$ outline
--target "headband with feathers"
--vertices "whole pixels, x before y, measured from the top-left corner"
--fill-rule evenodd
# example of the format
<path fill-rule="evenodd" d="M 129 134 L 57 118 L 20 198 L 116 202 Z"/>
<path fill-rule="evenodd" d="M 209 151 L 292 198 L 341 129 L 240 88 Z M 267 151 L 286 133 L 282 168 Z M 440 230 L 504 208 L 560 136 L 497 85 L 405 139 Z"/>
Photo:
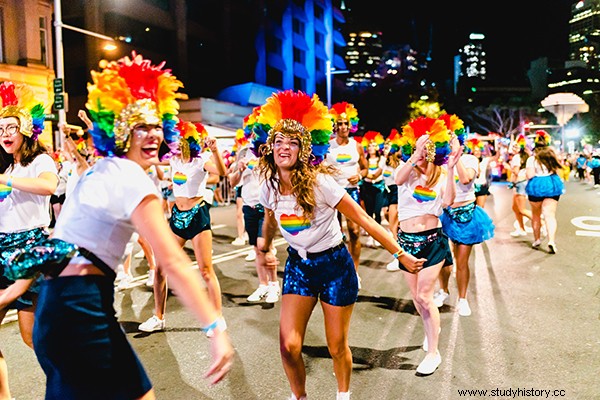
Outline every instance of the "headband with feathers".
<path fill-rule="evenodd" d="M 551 136 L 544 130 L 538 130 L 535 132 L 535 136 L 536 135 L 534 139 L 535 147 L 542 147 L 550 145 L 551 141 Z"/>
<path fill-rule="evenodd" d="M 346 102 L 340 102 L 332 105 L 331 109 L 328 111 L 331 115 L 334 124 L 341 120 L 349 121 L 349 128 L 350 132 L 356 132 L 358 129 L 358 121 L 359 123 L 358 112 L 356 108 L 355 108 L 353 104 Z"/>
<path fill-rule="evenodd" d="M 285 90 L 272 95 L 260 109 L 256 123 L 253 128 L 253 146 L 256 152 L 257 148 L 261 156 L 271 153 L 275 134 L 280 133 L 286 136 L 300 138 L 301 144 L 299 159 L 303 162 L 310 162 L 315 165 L 321 163 L 328 151 L 330 138 L 332 133 L 332 121 L 327 108 L 320 100 L 316 94 L 311 97 L 302 91 Z M 265 139 L 264 131 L 269 133 Z"/>
<path fill-rule="evenodd" d="M 385 144 L 389 144 L 390 148 L 389 154 L 394 154 L 398 152 L 400 150 L 401 146 L 401 136 L 398 130 L 394 128 L 393 128 L 390 133 L 385 142 Z"/>
<path fill-rule="evenodd" d="M 176 127 L 179 132 L 179 145 L 182 157 L 185 159 L 191 159 L 199 157 L 205 148 L 205 140 L 208 135 L 206 128 L 200 123 L 193 123 L 180 120 L 176 126 Z"/>
<path fill-rule="evenodd" d="M 362 138 L 361 142 L 360 142 L 362 146 L 364 151 L 367 152 L 368 150 L 368 145 L 372 142 L 374 142 L 377 146 L 380 152 L 381 150 L 382 152 L 384 145 L 385 141 L 381 133 L 376 131 L 367 131 Z"/>
<path fill-rule="evenodd" d="M 402 128 L 402 137 L 400 141 L 401 145 L 403 161 L 407 161 L 413 153 L 418 138 L 424 135 L 429 135 L 430 142 L 432 143 L 431 159 L 427 161 L 433 162 L 436 166 L 445 164 L 451 151 L 450 144 L 451 137 L 449 131 L 445 123 L 442 119 L 437 119 L 421 116 L 411 121 Z"/>
<path fill-rule="evenodd" d="M 12 81 L 0 82 L 0 98 L 2 102 L 0 112 L 0 118 L 14 117 L 19 120 L 19 130 L 21 134 L 36 140 L 43 130 L 45 117 L 45 107 L 42 102 L 36 100 L 33 92 L 30 87 L 24 84 L 15 85 Z"/>
<path fill-rule="evenodd" d="M 466 137 L 466 132 L 464 128 L 464 122 L 457 116 L 453 114 L 443 114 L 437 118 L 443 120 L 446 126 L 450 131 L 456 135 L 459 142 L 461 146 L 464 145 Z"/>
<path fill-rule="evenodd" d="M 101 72 L 91 71 L 93 83 L 88 83 L 88 99 L 86 105 L 90 112 L 93 123 L 92 137 L 97 151 L 104 156 L 121 156 L 128 151 L 128 140 L 133 126 L 138 123 L 155 124 L 162 124 L 164 139 L 170 150 L 169 155 L 177 152 L 177 142 L 179 135 L 176 129 L 178 109 L 179 109 L 178 99 L 187 99 L 186 95 L 177 92 L 184 85 L 172 75 L 170 70 L 164 69 L 165 61 L 155 66 L 134 51 L 131 59 L 125 56 L 117 61 L 108 62 L 104 60 L 100 62 Z"/>

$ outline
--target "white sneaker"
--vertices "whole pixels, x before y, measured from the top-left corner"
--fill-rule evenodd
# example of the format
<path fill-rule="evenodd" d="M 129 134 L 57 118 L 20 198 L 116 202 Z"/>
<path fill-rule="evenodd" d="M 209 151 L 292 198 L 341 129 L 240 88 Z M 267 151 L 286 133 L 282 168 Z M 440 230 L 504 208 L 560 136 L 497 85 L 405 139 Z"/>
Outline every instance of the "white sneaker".
<path fill-rule="evenodd" d="M 266 298 L 269 289 L 269 285 L 259 285 L 259 286 L 251 295 L 247 297 L 247 301 L 250 302 L 257 302 L 261 301 L 265 296 Z"/>
<path fill-rule="evenodd" d="M 374 239 L 370 236 L 369 236 L 366 241 L 365 246 L 370 248 L 374 248 L 375 246 Z"/>
<path fill-rule="evenodd" d="M 149 270 L 148 273 L 148 277 L 145 284 L 148 287 L 153 287 L 154 283 L 155 274 L 155 270 Z"/>
<path fill-rule="evenodd" d="M 132 256 L 136 259 L 141 259 L 145 257 L 145 253 L 144 253 L 143 249 L 139 251 Z"/>
<path fill-rule="evenodd" d="M 467 300 L 468 299 L 460 298 L 458 301 L 457 307 L 458 313 L 461 316 L 469 316 L 472 314 L 471 309 Z"/>
<path fill-rule="evenodd" d="M 537 240 L 535 240 L 532 244 L 532 248 L 537 249 L 539 248 L 541 244 L 541 240 L 539 239 Z"/>
<path fill-rule="evenodd" d="M 448 299 L 449 295 L 450 294 L 446 292 L 442 289 L 438 290 L 440 291 L 435 292 L 433 297 L 433 301 L 436 306 L 436 307 L 441 308 L 444 304 L 444 302 Z"/>
<path fill-rule="evenodd" d="M 269 282 L 266 296 L 265 298 L 265 302 L 270 303 L 275 303 L 279 300 L 280 290 L 279 282 L 275 282 Z"/>
<path fill-rule="evenodd" d="M 256 259 L 256 253 L 254 249 L 251 249 L 248 253 L 246 257 L 245 256 L 245 261 L 249 261 L 249 262 L 257 260 Z"/>
<path fill-rule="evenodd" d="M 246 240 L 243 238 L 236 237 L 231 243 L 234 246 L 244 246 L 246 244 Z"/>
<path fill-rule="evenodd" d="M 441 363 L 442 359 L 438 350 L 435 354 L 427 354 L 423 360 L 419 365 L 416 370 L 418 374 L 423 376 L 426 375 L 430 375 L 434 373 Z"/>
<path fill-rule="evenodd" d="M 339 392 L 339 390 L 336 394 L 336 400 L 350 400 L 350 392 Z"/>
<path fill-rule="evenodd" d="M 524 230 L 518 229 L 510 233 L 510 236 L 515 237 L 526 236 L 527 234 L 528 233 Z"/>
<path fill-rule="evenodd" d="M 387 264 L 386 269 L 386 270 L 391 272 L 398 271 L 400 270 L 399 263 L 399 261 L 398 260 L 394 260 Z"/>
<path fill-rule="evenodd" d="M 362 287 L 361 282 L 361 278 L 357 272 L 358 286 L 359 291 Z"/>
<path fill-rule="evenodd" d="M 148 332 L 161 331 L 165 329 L 165 321 L 164 319 L 160 319 L 154 315 L 153 316 L 143 323 L 138 326 L 139 331 Z"/>

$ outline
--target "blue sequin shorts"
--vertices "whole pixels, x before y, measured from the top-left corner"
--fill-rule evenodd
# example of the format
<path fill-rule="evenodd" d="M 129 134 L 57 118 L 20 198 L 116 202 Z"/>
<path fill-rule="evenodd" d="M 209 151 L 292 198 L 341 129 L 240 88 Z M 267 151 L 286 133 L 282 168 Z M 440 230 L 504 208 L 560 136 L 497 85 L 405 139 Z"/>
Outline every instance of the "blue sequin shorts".
<path fill-rule="evenodd" d="M 360 192 L 358 187 L 353 187 L 355 188 L 345 188 L 346 191 L 350 196 L 356 203 L 360 204 Z"/>
<path fill-rule="evenodd" d="M 436 265 L 443 261 L 442 267 L 451 266 L 453 263 L 452 255 L 449 244 L 448 237 L 443 233 L 441 227 L 420 232 L 412 233 L 405 232 L 398 230 L 397 240 L 398 244 L 408 253 L 418 258 L 426 258 L 427 260 L 423 266 L 425 268 Z M 400 261 L 399 265 L 402 270 L 408 271 Z"/>
<path fill-rule="evenodd" d="M 328 304 L 336 306 L 346 306 L 356 303 L 358 296 L 358 279 L 352 258 L 346 246 L 343 243 L 325 251 L 312 254 L 308 252 L 306 260 L 302 258 L 294 248 L 288 247 L 288 256 L 284 272 L 282 294 L 295 294 L 303 296 L 315 297 Z"/>
<path fill-rule="evenodd" d="M 11 285 L 14 281 L 7 278 L 4 274 L 6 262 L 12 254 L 17 250 L 28 250 L 37 242 L 48 237 L 48 232 L 43 228 L 35 228 L 30 230 L 12 233 L 0 233 L 0 266 L 2 274 L 0 277 L 0 289 L 4 289 Z M 32 306 L 34 296 L 39 292 L 39 284 L 44 277 L 39 277 L 21 297 L 11 304 L 6 308 L 19 310 Z"/>
<path fill-rule="evenodd" d="M 208 203 L 203 201 L 196 205 L 189 210 L 183 211 L 179 210 L 176 205 L 173 206 L 171 217 L 169 221 L 172 231 L 178 236 L 186 240 L 190 240 L 203 231 L 211 229 L 211 222 Z"/>

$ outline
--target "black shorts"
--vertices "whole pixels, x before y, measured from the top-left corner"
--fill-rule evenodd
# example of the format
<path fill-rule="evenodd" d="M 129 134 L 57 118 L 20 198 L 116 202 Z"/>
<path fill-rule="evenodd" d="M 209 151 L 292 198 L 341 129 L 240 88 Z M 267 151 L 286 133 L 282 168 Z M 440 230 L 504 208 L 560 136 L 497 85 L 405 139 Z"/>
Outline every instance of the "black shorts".
<path fill-rule="evenodd" d="M 65 193 L 62 194 L 58 196 L 54 195 L 51 195 L 50 200 L 50 204 L 63 204 L 65 200 L 66 196 Z"/>
<path fill-rule="evenodd" d="M 263 205 L 259 204 L 253 207 L 245 204 L 242 209 L 244 217 L 245 230 L 248 234 L 248 243 L 253 246 L 257 246 L 257 238 L 262 236 L 262 226 L 264 219 L 264 210 Z"/>

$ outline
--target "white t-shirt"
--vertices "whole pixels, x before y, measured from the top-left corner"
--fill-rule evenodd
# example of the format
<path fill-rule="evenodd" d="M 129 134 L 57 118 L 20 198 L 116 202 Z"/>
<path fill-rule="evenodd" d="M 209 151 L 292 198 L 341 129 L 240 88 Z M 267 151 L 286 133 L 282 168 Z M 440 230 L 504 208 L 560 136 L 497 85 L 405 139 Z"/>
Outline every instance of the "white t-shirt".
<path fill-rule="evenodd" d="M 364 181 L 368 182 L 375 183 L 382 181 L 384 179 L 383 172 L 383 171 L 386 167 L 386 158 L 382 156 L 383 157 L 379 157 L 378 162 L 371 162 L 372 160 L 368 158 L 368 174 L 374 174 L 377 170 L 377 169 L 381 168 L 382 172 L 377 178 L 373 179 L 368 178 L 364 178 Z"/>
<path fill-rule="evenodd" d="M 480 161 L 479 166 L 479 171 L 475 179 L 475 183 L 480 185 L 484 185 L 489 184 L 488 178 L 489 176 L 489 164 L 490 160 L 489 157 L 485 157 Z"/>
<path fill-rule="evenodd" d="M 258 169 L 258 158 L 251 152 L 247 152 L 245 159 L 247 163 L 247 167 L 242 173 L 239 185 L 241 185 L 241 195 L 244 205 L 252 206 L 253 207 L 260 203 L 260 175 Z"/>
<path fill-rule="evenodd" d="M 22 191 L 13 187 L 11 193 L 0 204 L 0 233 L 10 233 L 29 230 L 40 227 L 47 227 L 50 223 L 50 216 L 49 212 L 50 202 L 50 196 L 40 195 Z M 13 178 L 38 178 L 42 173 L 49 172 L 59 177 L 54 160 L 47 154 L 40 154 L 28 165 L 24 167 L 20 164 L 15 164 L 9 167 L 5 172 L 6 175 L 13 176 Z"/>
<path fill-rule="evenodd" d="M 175 197 L 180 197 L 191 198 L 203 196 L 205 193 L 206 183 L 206 179 L 208 172 L 204 169 L 204 165 L 207 159 L 205 155 L 191 159 L 189 162 L 185 163 L 178 157 L 174 157 L 170 159 L 173 187 L 173 193 Z"/>
<path fill-rule="evenodd" d="M 383 168 L 382 176 L 385 182 L 385 185 L 389 187 L 389 186 L 396 185 L 395 180 L 395 168 L 386 164 Z"/>
<path fill-rule="evenodd" d="M 340 146 L 334 138 L 330 143 L 329 151 L 326 156 L 325 162 L 336 167 L 341 173 L 333 178 L 344 188 L 354 188 L 358 185 L 352 185 L 348 182 L 348 178 L 360 173 L 360 164 L 359 166 L 360 155 L 357 148 L 357 143 L 354 139 L 350 139 L 348 143 Z"/>
<path fill-rule="evenodd" d="M 443 172 L 435 186 L 430 188 L 426 187 L 426 179 L 425 175 L 413 173 L 412 171 L 407 180 L 402 185 L 398 185 L 398 220 L 403 221 L 417 216 L 428 215 L 433 215 L 439 217 L 443 211 L 443 196 L 446 188 L 447 176 L 446 168 L 443 168 Z M 405 163 L 401 162 L 396 170 L 396 174 Z"/>
<path fill-rule="evenodd" d="M 526 168 L 520 169 L 521 163 L 521 155 L 517 152 L 512 158 L 510 162 L 511 169 L 514 169 L 515 167 L 519 168 L 517 176 L 516 182 L 521 182 L 527 180 L 526 175 Z M 532 157 L 528 157 L 528 159 L 530 158 Z"/>
<path fill-rule="evenodd" d="M 323 251 L 338 245 L 342 240 L 342 233 L 336 213 L 336 207 L 346 192 L 330 175 L 318 174 L 315 186 L 315 200 L 316 204 L 313 219 L 308 221 L 303 218 L 302 209 L 298 207 L 296 197 L 292 195 L 286 195 L 276 194 L 269 184 L 262 184 L 260 202 L 265 207 L 272 210 L 280 228 L 280 232 L 287 242 L 302 255 L 305 252 L 315 253 Z"/>
<path fill-rule="evenodd" d="M 475 178 L 467 184 L 462 184 L 459 179 L 458 175 L 455 168 L 456 195 L 455 198 L 455 202 L 471 201 L 476 199 L 475 192 Z M 475 171 L 475 177 L 477 176 L 479 169 L 479 160 L 474 155 L 468 154 L 463 154 L 460 158 L 459 162 L 461 162 L 465 169 L 471 169 Z"/>
<path fill-rule="evenodd" d="M 58 176 L 59 180 L 57 187 L 53 195 L 59 196 L 66 193 L 66 188 L 69 174 L 73 164 L 72 162 L 66 160 L 61 163 L 61 167 L 58 172 Z"/>
<path fill-rule="evenodd" d="M 67 196 L 54 230 L 54 237 L 88 249 L 115 270 L 125 252 L 126 246 L 136 229 L 131 221 L 131 216 L 134 210 L 146 196 L 151 195 L 161 198 L 154 184 L 143 169 L 136 163 L 130 160 L 113 157 L 108 157 L 100 160 L 84 173 L 71 195 Z"/>
<path fill-rule="evenodd" d="M 553 174 L 553 172 L 551 172 L 543 165 L 538 162 L 535 157 L 532 156 L 527 159 L 526 164 L 526 168 L 529 168 L 534 167 L 535 175 L 539 177 L 544 176 L 549 176 Z"/>

